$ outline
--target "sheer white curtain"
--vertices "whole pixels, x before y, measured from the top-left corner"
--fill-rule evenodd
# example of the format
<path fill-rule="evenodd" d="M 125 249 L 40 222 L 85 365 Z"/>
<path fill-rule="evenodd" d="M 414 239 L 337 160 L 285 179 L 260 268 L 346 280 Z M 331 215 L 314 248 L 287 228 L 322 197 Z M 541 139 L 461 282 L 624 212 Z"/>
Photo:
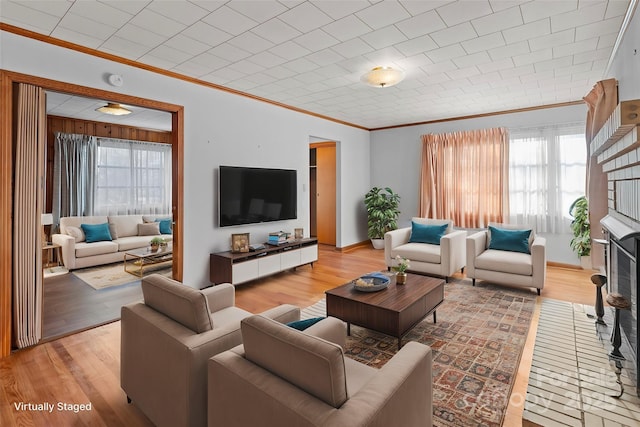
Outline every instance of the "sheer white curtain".
<path fill-rule="evenodd" d="M 172 191 L 171 166 L 171 144 L 151 143 L 127 140 L 104 138 L 98 138 L 97 172 L 95 182 L 95 193 L 94 214 L 99 215 L 148 214 L 171 214 Z"/>
<path fill-rule="evenodd" d="M 584 132 L 584 123 L 579 123 L 522 129 L 510 129 L 509 170 L 509 219 L 511 223 L 526 224 L 533 226 L 539 232 L 570 233 L 569 225 L 571 221 L 568 208 L 576 198 L 585 194 L 585 178 L 587 157 Z"/>

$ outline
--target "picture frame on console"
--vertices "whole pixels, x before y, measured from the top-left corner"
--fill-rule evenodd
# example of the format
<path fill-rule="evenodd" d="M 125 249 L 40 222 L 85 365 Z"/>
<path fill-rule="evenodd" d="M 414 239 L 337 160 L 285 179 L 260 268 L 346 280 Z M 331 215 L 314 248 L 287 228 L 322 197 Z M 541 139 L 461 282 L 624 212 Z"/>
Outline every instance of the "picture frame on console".
<path fill-rule="evenodd" d="M 303 228 L 295 228 L 294 231 L 294 239 L 297 240 L 301 240 L 303 237 Z"/>
<path fill-rule="evenodd" d="M 239 233 L 235 234 L 232 234 L 231 238 L 232 246 L 232 253 L 242 253 L 249 252 L 250 238 L 250 233 Z"/>

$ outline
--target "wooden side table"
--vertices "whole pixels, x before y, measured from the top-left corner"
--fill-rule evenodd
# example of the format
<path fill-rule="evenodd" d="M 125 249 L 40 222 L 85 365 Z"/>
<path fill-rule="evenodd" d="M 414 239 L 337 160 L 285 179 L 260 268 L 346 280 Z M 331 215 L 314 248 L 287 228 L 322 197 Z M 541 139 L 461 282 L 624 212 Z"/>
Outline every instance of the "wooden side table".
<path fill-rule="evenodd" d="M 46 264 L 43 260 L 43 268 L 49 268 L 53 266 L 60 266 L 62 258 L 61 253 L 61 245 L 51 242 L 44 244 L 42 248 L 43 252 L 43 256 L 46 252 L 47 256 L 47 261 Z M 52 255 L 55 254 L 55 262 L 52 262 Z"/>

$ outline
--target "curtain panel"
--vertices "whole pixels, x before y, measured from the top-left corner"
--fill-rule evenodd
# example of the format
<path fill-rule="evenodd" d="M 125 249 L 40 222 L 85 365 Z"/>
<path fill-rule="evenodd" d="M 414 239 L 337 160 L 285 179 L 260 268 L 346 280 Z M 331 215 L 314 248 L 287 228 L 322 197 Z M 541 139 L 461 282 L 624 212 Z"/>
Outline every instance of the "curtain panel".
<path fill-rule="evenodd" d="M 608 79 L 596 83 L 590 92 L 583 98 L 588 108 L 585 131 L 588 157 L 586 185 L 587 189 L 586 194 L 589 204 L 589 217 L 592 238 L 603 238 L 602 228 L 599 221 L 608 213 L 607 195 L 608 197 L 607 177 L 602 170 L 602 166 L 598 164 L 596 156 L 592 156 L 589 149 L 590 143 L 615 109 L 618 103 L 617 83 L 616 79 Z M 591 257 L 593 267 L 604 266 L 604 249 L 602 245 L 592 245 Z"/>
<path fill-rule="evenodd" d="M 508 161 L 509 149 L 507 128 L 493 128 L 488 129 L 440 134 L 422 135 L 423 146 L 419 201 L 419 212 L 422 217 L 453 220 L 455 226 L 469 228 L 484 228 L 491 222 L 505 222 L 508 206 Z"/>
<path fill-rule="evenodd" d="M 94 215 L 94 179 L 96 167 L 97 142 L 95 137 L 81 134 L 70 134 L 57 132 L 55 143 L 53 189 L 53 208 L 54 224 L 58 224 L 59 217 L 76 216 L 87 216 Z"/>
<path fill-rule="evenodd" d="M 41 215 L 44 211 L 43 195 L 44 171 L 44 152 L 46 133 L 46 116 L 45 93 L 42 88 L 22 83 L 18 85 L 16 114 L 17 120 L 15 143 L 15 158 L 13 230 L 13 331 L 14 343 L 19 349 L 37 344 L 42 336 L 42 234 Z"/>

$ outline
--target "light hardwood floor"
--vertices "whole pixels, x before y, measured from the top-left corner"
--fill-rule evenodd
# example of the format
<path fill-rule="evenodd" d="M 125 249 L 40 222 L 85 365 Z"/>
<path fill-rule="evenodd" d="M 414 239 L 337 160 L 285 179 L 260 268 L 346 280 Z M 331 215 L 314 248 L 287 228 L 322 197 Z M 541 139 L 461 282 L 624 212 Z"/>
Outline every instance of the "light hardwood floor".
<path fill-rule="evenodd" d="M 106 325 L 16 352 L 0 361 L 0 426 L 68 426 L 72 425 L 113 426 L 150 426 L 151 424 L 135 406 L 126 403 L 126 396 L 120 387 L 119 372 L 120 322 Z M 299 267 L 296 271 L 284 273 L 236 287 L 236 305 L 254 313 L 284 303 L 305 307 L 324 297 L 324 291 L 344 283 L 366 272 L 385 268 L 382 252 L 366 248 L 359 248 L 343 254 L 330 247 L 321 247 L 318 262 L 311 266 Z M 546 284 L 541 297 L 594 305 L 595 289 L 589 279 L 592 272 L 550 266 L 548 270 Z M 536 313 L 523 355 L 504 426 L 521 426 L 522 409 L 521 403 L 525 394 L 537 323 Z M 91 404 L 91 410 L 79 412 L 53 410 L 50 414 L 39 411 L 17 410 L 16 405 L 22 403 L 45 403 Z"/>

